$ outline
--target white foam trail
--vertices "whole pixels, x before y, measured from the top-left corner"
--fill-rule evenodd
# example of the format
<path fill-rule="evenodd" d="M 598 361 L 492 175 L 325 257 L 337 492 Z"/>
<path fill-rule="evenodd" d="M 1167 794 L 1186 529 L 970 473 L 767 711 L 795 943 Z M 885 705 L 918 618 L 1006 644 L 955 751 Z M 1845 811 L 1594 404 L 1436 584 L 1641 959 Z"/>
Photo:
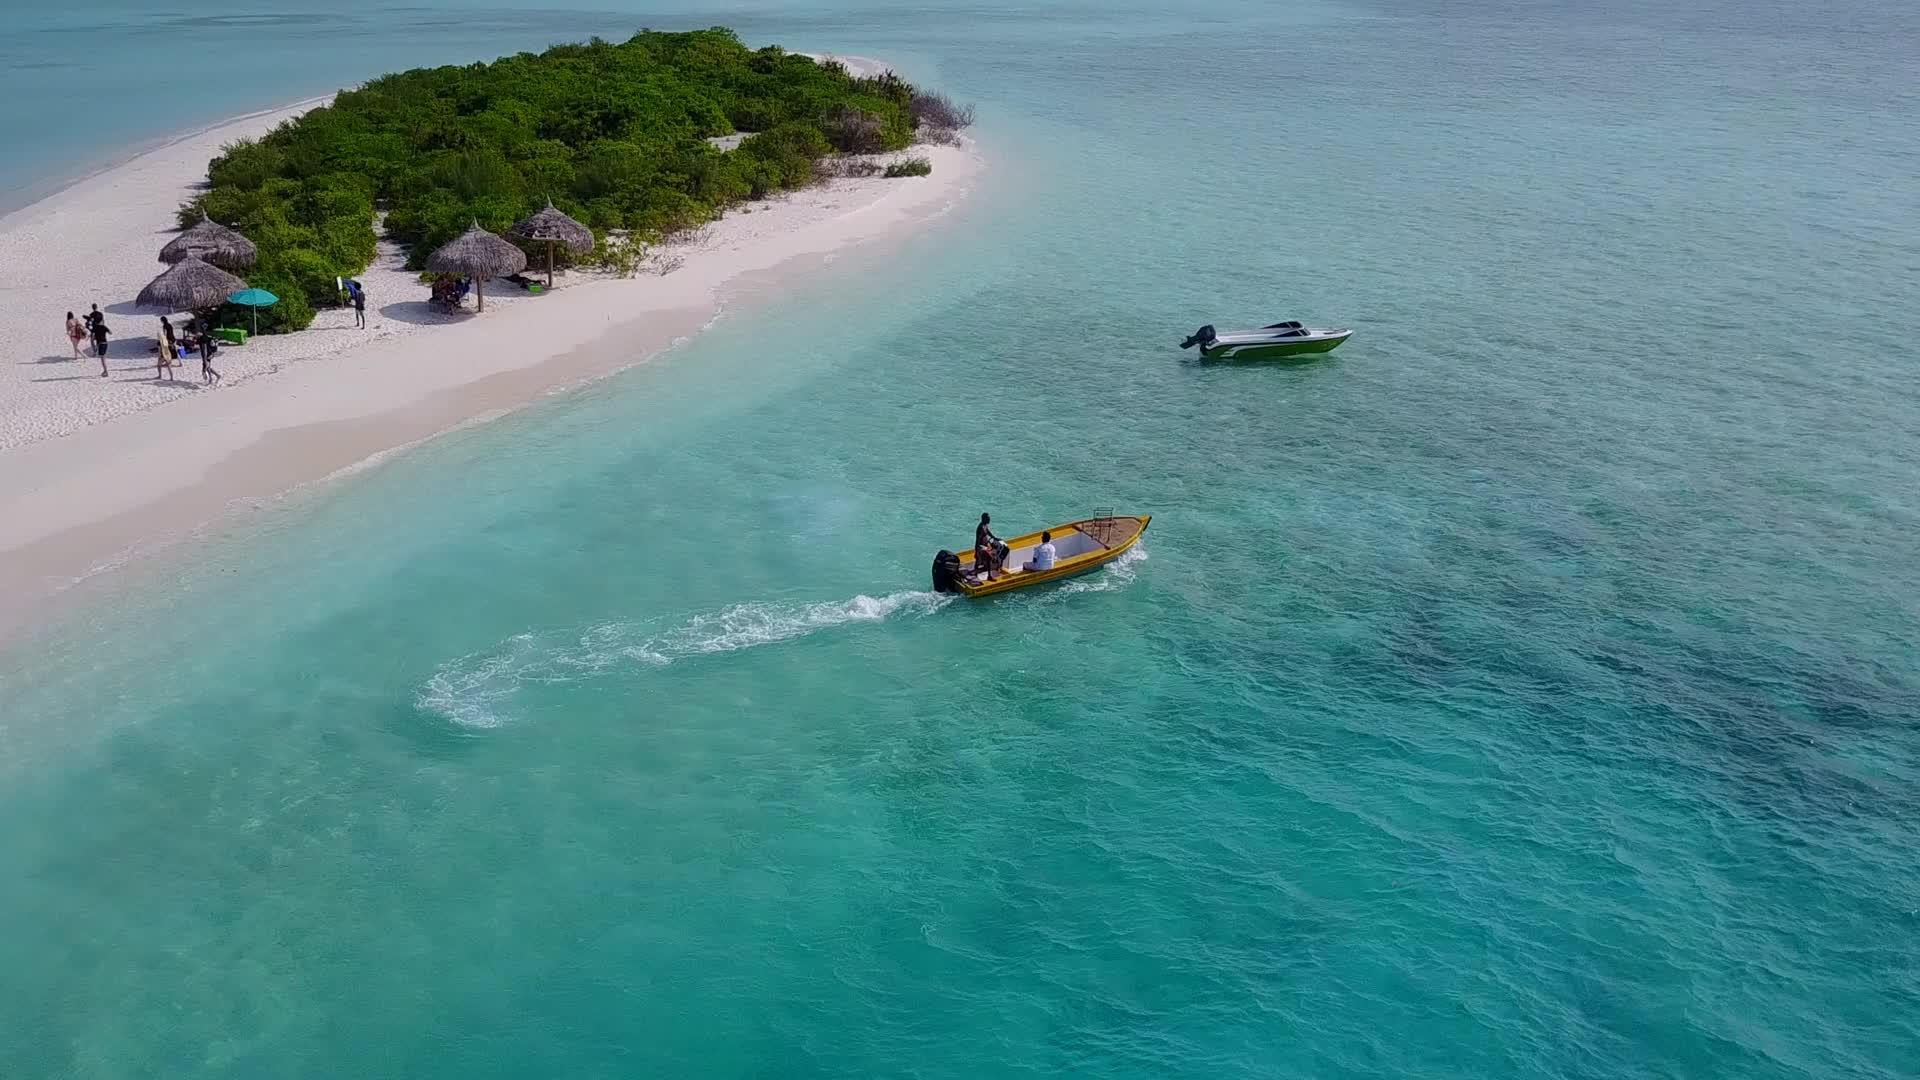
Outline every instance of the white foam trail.
<path fill-rule="evenodd" d="M 929 592 L 901 592 L 878 598 L 860 595 L 846 601 L 798 605 L 751 603 L 732 606 L 715 613 L 697 615 L 680 626 L 649 637 L 623 650 L 627 655 L 664 664 L 687 657 L 729 651 L 782 641 L 846 623 L 881 620 L 904 609 L 925 615 L 951 599 Z"/>
<path fill-rule="evenodd" d="M 441 665 L 416 695 L 416 705 L 465 728 L 496 728 L 506 722 L 502 704 L 527 684 L 568 682 L 639 664 L 661 666 L 684 659 L 781 642 L 850 623 L 880 621 L 899 613 L 926 615 L 946 605 L 953 598 L 929 592 L 899 592 L 876 598 L 860 594 L 848 600 L 803 604 L 747 603 L 699 614 L 662 631 L 656 622 L 614 622 L 591 627 L 583 632 L 514 635 L 495 649 L 462 657 Z"/>
<path fill-rule="evenodd" d="M 1137 544 L 1111 563 L 1094 572 L 1072 579 L 1038 595 L 1035 602 L 1052 603 L 1077 594 L 1111 592 L 1124 588 L 1136 578 L 1138 565 L 1149 558 L 1144 546 Z"/>
<path fill-rule="evenodd" d="M 460 726 L 479 729 L 499 727 L 505 720 L 493 707 L 496 702 L 510 695 L 525 680 L 521 677 L 538 665 L 529 656 L 534 635 L 522 634 L 511 638 L 492 654 L 474 654 L 443 665 L 431 676 L 416 697 L 417 707 L 440 715 Z"/>

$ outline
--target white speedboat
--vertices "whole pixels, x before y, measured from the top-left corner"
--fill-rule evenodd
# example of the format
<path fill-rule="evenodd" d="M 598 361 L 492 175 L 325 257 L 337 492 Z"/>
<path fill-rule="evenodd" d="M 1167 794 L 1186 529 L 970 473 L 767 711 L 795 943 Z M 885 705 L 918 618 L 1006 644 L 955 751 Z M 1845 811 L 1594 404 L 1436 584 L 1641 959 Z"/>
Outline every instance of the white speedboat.
<path fill-rule="evenodd" d="M 1223 360 L 1251 360 L 1272 359 L 1327 352 L 1339 346 L 1353 333 L 1350 329 L 1317 328 L 1307 327 L 1297 321 L 1286 321 L 1255 329 L 1217 333 L 1211 325 L 1202 327 L 1180 344 L 1183 349 L 1198 345 L 1204 358 Z"/>

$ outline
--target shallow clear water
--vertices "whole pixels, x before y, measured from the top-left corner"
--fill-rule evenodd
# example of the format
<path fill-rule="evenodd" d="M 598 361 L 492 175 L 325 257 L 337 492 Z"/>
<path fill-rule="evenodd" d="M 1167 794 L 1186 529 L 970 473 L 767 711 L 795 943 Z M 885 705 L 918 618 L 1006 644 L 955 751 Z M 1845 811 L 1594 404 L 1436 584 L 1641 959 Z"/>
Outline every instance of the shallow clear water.
<path fill-rule="evenodd" d="M 653 364 L 431 445 L 181 553 L 158 582 L 0 660 L 1 1075 L 1801 1076 L 1908 1077 L 1919 1060 L 1920 562 L 1912 273 L 1920 251 L 1915 15 L 1902 4 L 1703 6 L 1608 4 L 1205 5 L 1198 16 L 1123 6 L 645 12 L 649 25 L 730 22 L 754 37 L 891 57 L 979 102 L 995 171 L 954 218 L 898 247 L 849 255 Z M 1012 529 L 1110 507 L 1156 515 L 1140 558 L 1067 587 L 980 604 L 921 592 L 932 549 L 962 542 L 981 508 Z M 1192 327 L 1291 316 L 1358 326 L 1352 343 L 1309 367 L 1201 367 L 1172 345 Z M 497 52 L 546 33 L 538 19 L 503 12 L 470 51 Z M 355 77 L 347 51 L 315 54 L 314 71 Z M 258 99 L 310 90 L 261 73 Z M 262 23 L 259 38 L 290 50 L 299 30 Z"/>

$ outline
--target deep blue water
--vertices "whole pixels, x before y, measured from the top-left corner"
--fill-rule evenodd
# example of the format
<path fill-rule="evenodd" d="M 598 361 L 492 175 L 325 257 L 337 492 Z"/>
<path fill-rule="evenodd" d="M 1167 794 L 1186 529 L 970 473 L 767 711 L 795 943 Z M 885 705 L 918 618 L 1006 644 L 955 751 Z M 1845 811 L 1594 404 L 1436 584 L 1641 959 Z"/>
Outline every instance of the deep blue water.
<path fill-rule="evenodd" d="M 653 364 L 430 445 L 177 553 L 178 570 L 85 609 L 0 661 L 0 1076 L 271 1076 L 1911 1077 L 1920 1066 L 1920 503 L 1913 274 L 1920 261 L 1919 17 L 1908 5 L 1466 3 L 1208 4 L 1194 10 L 1101 4 L 530 13 L 342 15 L 325 37 L 267 4 L 215 27 L 82 9 L 32 15 L 32 32 L 247 37 L 229 84 L 146 81 L 152 115 L 116 118 L 139 138 L 423 60 L 466 59 L 593 32 L 728 22 L 753 40 L 882 56 L 979 104 L 993 174 L 954 217 L 897 248 L 847 256 Z M 1141 558 L 1062 589 L 970 605 L 924 594 L 925 563 L 986 508 L 1011 529 L 1110 507 L 1156 515 Z M 1191 328 L 1285 318 L 1355 325 L 1353 341 L 1317 365 L 1203 367 L 1173 346 Z M 81 161 L 48 151 L 21 184 Z M 31 74 L 0 65 L 15 102 Z"/>

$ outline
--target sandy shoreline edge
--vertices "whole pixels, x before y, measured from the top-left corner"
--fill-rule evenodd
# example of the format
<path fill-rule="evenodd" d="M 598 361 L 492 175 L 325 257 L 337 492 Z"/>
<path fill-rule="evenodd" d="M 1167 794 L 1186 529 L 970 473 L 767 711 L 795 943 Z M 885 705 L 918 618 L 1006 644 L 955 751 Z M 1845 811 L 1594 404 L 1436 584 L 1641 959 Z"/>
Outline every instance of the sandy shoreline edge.
<path fill-rule="evenodd" d="M 49 598 L 114 571 L 131 558 L 208 527 L 237 507 L 354 472 L 445 432 L 651 359 L 709 325 L 730 297 L 853 244 L 899 234 L 939 217 L 967 195 L 984 161 L 972 147 L 915 147 L 935 162 L 931 177 L 839 180 L 732 212 L 673 253 L 681 264 L 669 274 L 620 279 L 577 276 L 546 296 L 490 295 L 485 316 L 436 316 L 390 250 L 365 277 L 372 302 L 369 330 L 357 331 L 346 312 L 324 312 L 313 328 L 222 353 L 228 384 L 210 391 L 184 380 L 156 382 L 148 346 L 156 319 L 131 313 L 124 303 L 161 267 L 154 259 L 179 205 L 222 144 L 261 132 L 321 102 L 323 98 L 241 117 L 185 134 L 0 219 L 0 253 L 7 265 L 40 267 L 33 280 L 0 283 L 0 314 L 43 347 L 0 367 L 0 644 L 14 637 Z M 58 332 L 64 313 L 98 302 L 118 332 L 105 379 L 91 355 L 73 361 Z M 836 57 L 855 69 L 887 66 L 859 58 Z"/>

